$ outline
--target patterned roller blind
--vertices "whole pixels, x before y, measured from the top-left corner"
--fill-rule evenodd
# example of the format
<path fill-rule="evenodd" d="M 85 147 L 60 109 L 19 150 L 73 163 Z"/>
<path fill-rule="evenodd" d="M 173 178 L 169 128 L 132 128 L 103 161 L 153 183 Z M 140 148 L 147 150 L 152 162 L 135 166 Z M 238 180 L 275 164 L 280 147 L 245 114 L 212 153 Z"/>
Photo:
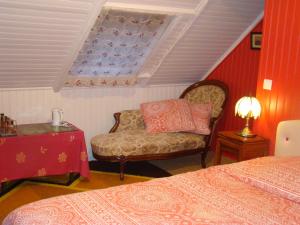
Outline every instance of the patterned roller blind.
<path fill-rule="evenodd" d="M 124 11 L 113 9 L 103 9 L 82 48 L 70 71 L 70 75 L 73 76 L 103 78 L 112 77 L 119 78 L 137 75 L 144 62 L 151 51 L 166 29 L 171 20 L 171 16 L 160 14 L 153 14 L 141 12 L 136 12 Z"/>

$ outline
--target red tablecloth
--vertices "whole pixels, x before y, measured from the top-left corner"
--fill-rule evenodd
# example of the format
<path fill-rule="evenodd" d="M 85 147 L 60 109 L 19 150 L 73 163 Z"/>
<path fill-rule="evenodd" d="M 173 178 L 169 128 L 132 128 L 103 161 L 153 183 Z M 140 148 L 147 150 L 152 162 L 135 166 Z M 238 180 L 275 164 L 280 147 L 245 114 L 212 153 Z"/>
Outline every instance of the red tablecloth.
<path fill-rule="evenodd" d="M 71 172 L 79 172 L 81 176 L 88 178 L 89 176 L 89 169 L 87 153 L 83 131 L 79 130 L 57 133 L 53 132 L 45 134 L 0 138 L 0 183 L 11 180 L 42 176 L 63 174 Z"/>

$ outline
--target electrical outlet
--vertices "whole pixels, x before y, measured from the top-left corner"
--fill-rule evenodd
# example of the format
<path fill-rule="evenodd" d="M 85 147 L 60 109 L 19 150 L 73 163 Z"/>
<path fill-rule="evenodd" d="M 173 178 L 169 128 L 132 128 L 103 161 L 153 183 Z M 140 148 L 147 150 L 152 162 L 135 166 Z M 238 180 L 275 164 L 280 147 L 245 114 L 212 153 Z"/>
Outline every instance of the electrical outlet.
<path fill-rule="evenodd" d="M 263 85 L 263 89 L 266 90 L 271 90 L 272 88 L 272 80 L 268 79 L 264 79 Z"/>

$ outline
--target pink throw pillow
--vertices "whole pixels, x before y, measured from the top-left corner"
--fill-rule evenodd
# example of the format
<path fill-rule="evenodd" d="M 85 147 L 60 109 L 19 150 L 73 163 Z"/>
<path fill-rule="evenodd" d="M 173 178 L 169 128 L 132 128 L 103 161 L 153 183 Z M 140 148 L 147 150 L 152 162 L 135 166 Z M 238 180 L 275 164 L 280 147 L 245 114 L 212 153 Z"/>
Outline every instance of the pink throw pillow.
<path fill-rule="evenodd" d="M 190 104 L 190 107 L 192 115 L 196 129 L 193 131 L 192 132 L 194 133 L 206 135 L 210 134 L 210 127 L 209 129 L 211 115 L 212 113 L 212 104 L 210 103 L 206 104 Z"/>
<path fill-rule="evenodd" d="M 146 126 L 146 130 L 150 133 L 169 132 L 190 131 L 195 130 L 195 126 L 190 109 L 189 104 L 186 99 L 180 99 L 176 100 L 166 100 L 154 102 L 145 103 L 141 104 L 141 109 Z"/>

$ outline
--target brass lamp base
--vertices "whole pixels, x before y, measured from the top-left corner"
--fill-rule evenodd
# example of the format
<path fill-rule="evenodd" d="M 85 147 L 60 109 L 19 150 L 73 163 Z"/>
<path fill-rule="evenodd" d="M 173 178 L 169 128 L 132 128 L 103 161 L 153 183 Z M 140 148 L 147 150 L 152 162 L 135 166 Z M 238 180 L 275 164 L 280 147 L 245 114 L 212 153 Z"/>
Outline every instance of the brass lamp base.
<path fill-rule="evenodd" d="M 252 133 L 253 132 L 249 129 L 250 128 L 246 126 L 244 129 L 239 132 L 236 132 L 236 134 L 245 138 L 251 138 L 256 137 L 256 134 Z"/>

